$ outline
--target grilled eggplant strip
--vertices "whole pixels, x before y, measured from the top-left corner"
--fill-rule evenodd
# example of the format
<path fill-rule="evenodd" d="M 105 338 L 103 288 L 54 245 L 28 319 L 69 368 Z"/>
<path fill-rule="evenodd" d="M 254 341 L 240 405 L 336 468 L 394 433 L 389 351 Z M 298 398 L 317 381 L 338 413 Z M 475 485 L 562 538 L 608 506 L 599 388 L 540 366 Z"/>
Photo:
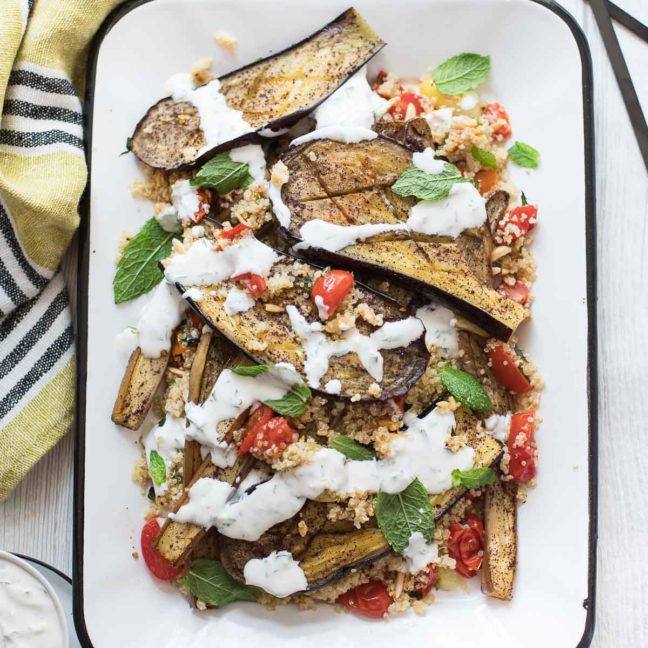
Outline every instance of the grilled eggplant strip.
<path fill-rule="evenodd" d="M 112 412 L 111 420 L 115 423 L 132 430 L 137 430 L 141 426 L 149 411 L 156 393 L 164 377 L 169 361 L 169 353 L 165 354 L 158 358 L 151 358 L 144 356 L 138 347 L 131 355 L 119 388 Z"/>
<path fill-rule="evenodd" d="M 485 500 L 484 525 L 484 555 L 482 569 L 482 592 L 489 596 L 504 600 L 512 600 L 517 558 L 517 515 L 516 486 L 511 482 L 506 482 L 499 480 L 487 489 Z"/>
<path fill-rule="evenodd" d="M 217 330 L 256 362 L 268 364 L 288 362 L 304 377 L 305 356 L 302 343 L 293 331 L 284 304 L 295 304 L 307 319 L 317 319 L 316 311 L 309 294 L 302 286 L 294 285 L 280 293 L 280 303 L 274 304 L 283 309 L 280 313 L 267 311 L 265 302 L 257 300 L 254 307 L 235 316 L 229 316 L 225 310 L 225 296 L 217 288 L 235 286 L 230 282 L 224 282 L 216 286 L 202 286 L 203 299 L 198 302 L 188 299 L 191 306 L 211 327 Z M 403 395 L 425 370 L 429 356 L 422 336 L 407 347 L 381 351 L 384 363 L 381 400 Z M 369 387 L 374 381 L 355 354 L 350 353 L 340 357 L 331 357 L 327 372 L 320 382 L 322 386 L 332 379 L 340 379 L 342 386 L 340 397 L 351 398 L 358 394 L 361 400 L 376 400 L 368 392 Z M 356 282 L 354 289 L 360 293 L 362 303 L 368 304 L 374 312 L 383 316 L 385 322 L 400 320 L 407 316 L 397 302 Z M 271 276 L 280 275 L 290 270 L 295 262 L 294 258 L 285 256 L 273 265 Z M 304 263 L 305 270 L 311 280 L 318 268 Z M 358 319 L 358 329 L 366 335 L 372 329 Z M 178 285 L 178 289 L 183 293 L 190 287 Z"/>
<path fill-rule="evenodd" d="M 245 120 L 254 131 L 228 142 L 224 142 L 199 155 L 199 150 L 206 145 L 197 109 L 193 104 L 186 102 L 175 103 L 171 98 L 163 99 L 150 108 L 137 126 L 132 138 L 132 152 L 143 162 L 155 168 L 171 170 L 202 164 L 219 152 L 258 138 L 257 132 L 265 129 L 276 130 L 293 125 L 312 110 L 374 56 L 385 45 L 355 9 L 349 9 L 311 36 L 284 50 L 220 77 L 221 89 L 229 107 L 242 112 Z"/>
<path fill-rule="evenodd" d="M 302 251 L 305 255 L 336 265 L 348 266 L 386 277 L 416 292 L 443 303 L 454 311 L 463 315 L 496 337 L 506 340 L 526 317 L 526 311 L 522 306 L 503 296 L 493 288 L 490 269 L 492 242 L 489 228 L 485 225 L 478 229 L 466 231 L 456 239 L 398 231 L 381 234 L 334 252 L 312 247 Z M 393 193 L 390 188 L 404 170 L 412 165 L 412 151 L 391 138 L 380 136 L 373 140 L 350 144 L 319 139 L 293 148 L 282 159 L 289 169 L 291 179 L 282 187 L 282 200 L 291 212 L 291 223 L 281 231 L 291 244 L 301 241 L 300 230 L 305 223 L 318 219 L 342 226 L 404 223 L 407 219 L 410 207 L 416 202 L 413 198 L 403 198 Z M 490 211 L 501 206 L 501 194 L 497 192 L 496 201 Z"/>

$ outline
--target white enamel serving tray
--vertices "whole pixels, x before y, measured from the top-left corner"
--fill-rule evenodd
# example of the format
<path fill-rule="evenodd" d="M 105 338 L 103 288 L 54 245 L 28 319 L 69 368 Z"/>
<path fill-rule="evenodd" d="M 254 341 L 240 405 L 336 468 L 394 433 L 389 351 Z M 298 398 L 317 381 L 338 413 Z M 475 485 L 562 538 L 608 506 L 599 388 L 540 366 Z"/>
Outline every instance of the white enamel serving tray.
<path fill-rule="evenodd" d="M 491 55 L 492 71 L 485 91 L 502 102 L 510 113 L 515 137 L 539 148 L 543 161 L 538 171 L 513 170 L 515 180 L 541 209 L 534 248 L 539 269 L 531 324 L 525 324 L 520 343 L 536 362 L 546 383 L 541 410 L 543 422 L 538 435 L 540 457 L 538 485 L 519 512 L 519 564 L 514 600 L 509 603 L 488 599 L 476 589 L 439 597 L 424 617 L 409 613 L 381 623 L 338 612 L 324 604 L 314 612 L 301 612 L 289 605 L 273 613 L 253 604 L 235 604 L 220 610 L 198 613 L 173 588 L 150 577 L 141 559 L 135 560 L 146 501 L 130 478 L 138 454 L 137 434 L 111 424 L 110 413 L 124 367 L 115 354 L 114 335 L 136 320 L 142 301 L 114 307 L 111 286 L 119 233 L 124 229 L 134 232 L 151 216 L 152 205 L 132 198 L 128 187 L 140 174 L 133 155 L 119 156 L 142 113 L 163 95 L 164 80 L 204 56 L 213 56 L 219 75 L 302 39 L 349 7 L 349 0 L 160 0 L 127 3 L 103 25 L 89 62 L 88 98 L 90 185 L 82 231 L 83 250 L 80 273 L 78 450 L 76 495 L 75 618 L 82 644 L 99 648 L 301 647 L 320 648 L 362 646 L 451 646 L 455 648 L 571 648 L 589 643 L 593 627 L 596 428 L 595 414 L 594 259 L 590 58 L 580 31 L 560 7 L 525 0 L 357 0 L 354 5 L 388 44 L 370 64 L 372 73 L 382 67 L 412 78 L 462 50 Z M 235 56 L 215 46 L 211 34 L 222 28 L 240 39 Z"/>

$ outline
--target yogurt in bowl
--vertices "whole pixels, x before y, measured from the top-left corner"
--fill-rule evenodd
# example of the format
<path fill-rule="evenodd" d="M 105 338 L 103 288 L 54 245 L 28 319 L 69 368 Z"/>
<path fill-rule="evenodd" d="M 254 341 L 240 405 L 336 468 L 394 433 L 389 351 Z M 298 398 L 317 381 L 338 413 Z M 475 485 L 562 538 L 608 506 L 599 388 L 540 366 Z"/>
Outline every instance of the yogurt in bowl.
<path fill-rule="evenodd" d="M 53 589 L 41 574 L 26 562 L 4 551 L 0 551 L 0 646 L 9 646 L 17 648 L 67 648 L 69 642 L 66 619 L 61 603 Z"/>

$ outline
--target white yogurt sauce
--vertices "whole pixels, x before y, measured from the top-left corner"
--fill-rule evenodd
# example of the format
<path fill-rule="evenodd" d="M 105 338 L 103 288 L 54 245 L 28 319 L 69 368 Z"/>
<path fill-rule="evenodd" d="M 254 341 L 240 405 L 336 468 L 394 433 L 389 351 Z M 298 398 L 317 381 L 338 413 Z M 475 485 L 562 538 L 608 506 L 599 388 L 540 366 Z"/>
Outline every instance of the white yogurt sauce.
<path fill-rule="evenodd" d="M 427 542 L 421 532 L 417 531 L 410 535 L 408 546 L 403 553 L 410 573 L 417 573 L 426 567 L 431 563 L 438 561 L 438 544 L 433 542 Z"/>
<path fill-rule="evenodd" d="M 266 162 L 263 148 L 259 145 L 250 144 L 245 146 L 233 149 L 229 151 L 230 158 L 234 161 L 248 164 L 248 171 L 256 183 L 261 183 L 265 182 L 266 168 Z"/>
<path fill-rule="evenodd" d="M 48 591 L 32 574 L 11 560 L 0 557 L 0 646 L 8 648 L 63 648 L 64 632 L 55 602 Z"/>
<path fill-rule="evenodd" d="M 154 450 L 159 454 L 165 463 L 167 480 L 158 486 L 153 479 L 153 485 L 156 496 L 160 496 L 166 493 L 168 489 L 168 477 L 173 458 L 184 446 L 185 440 L 185 420 L 182 418 L 177 418 L 167 413 L 165 419 L 162 425 L 156 425 L 144 436 L 143 441 L 147 464 L 150 473 L 150 460 L 151 452 Z"/>
<path fill-rule="evenodd" d="M 166 89 L 176 102 L 188 102 L 193 104 L 198 110 L 200 118 L 200 125 L 205 137 L 206 145 L 198 152 L 200 154 L 218 145 L 232 140 L 246 133 L 252 132 L 253 128 L 243 119 L 243 113 L 229 107 L 224 96 L 220 91 L 221 85 L 219 80 L 215 79 L 204 85 L 196 87 L 188 73 L 180 73 L 169 78 L 166 84 Z"/>
<path fill-rule="evenodd" d="M 178 212 L 175 206 L 169 205 L 154 216 L 162 229 L 171 233 L 178 233 L 182 231 L 182 225 L 178 216 Z"/>
<path fill-rule="evenodd" d="M 155 358 L 160 357 L 161 353 L 170 349 L 172 332 L 180 322 L 185 305 L 175 287 L 163 281 L 156 287 L 149 300 L 141 311 L 137 326 L 139 346 L 144 356 Z"/>
<path fill-rule="evenodd" d="M 186 286 L 203 286 L 216 284 L 238 275 L 248 273 L 260 275 L 267 275 L 278 256 L 273 249 L 257 240 L 253 235 L 250 234 L 241 238 L 221 251 L 213 249 L 213 244 L 205 239 L 199 239 L 193 243 L 187 252 L 180 254 L 176 253 L 170 259 L 165 268 L 165 275 L 168 282 L 178 282 Z"/>
<path fill-rule="evenodd" d="M 324 389 L 326 393 L 334 395 L 340 394 L 341 390 L 341 381 L 337 379 L 333 379 L 328 381 L 325 385 Z"/>
<path fill-rule="evenodd" d="M 354 244 L 360 239 L 366 239 L 386 232 L 407 230 L 407 226 L 403 223 L 385 224 L 369 224 L 345 226 L 332 223 L 319 219 L 314 219 L 305 223 L 300 229 L 301 242 L 294 247 L 301 249 L 312 247 L 320 248 L 331 252 L 335 252 Z"/>
<path fill-rule="evenodd" d="M 435 153 L 432 148 L 428 147 L 421 152 L 417 152 L 413 153 L 412 160 L 414 166 L 426 173 L 434 175 L 442 173 L 446 163 L 442 160 L 437 160 L 435 157 Z"/>
<path fill-rule="evenodd" d="M 133 352 L 139 346 L 138 333 L 136 327 L 128 326 L 116 336 L 115 342 L 116 348 L 120 361 L 123 365 L 127 364 Z"/>
<path fill-rule="evenodd" d="M 174 183 L 171 188 L 171 194 L 173 205 L 179 219 L 186 219 L 193 220 L 196 213 L 200 210 L 201 206 L 200 197 L 197 192 L 198 187 L 191 185 L 189 180 L 179 180 Z"/>
<path fill-rule="evenodd" d="M 474 92 L 466 92 L 462 97 L 459 104 L 462 110 L 466 111 L 470 111 L 476 108 L 479 102 L 480 98 L 478 94 Z"/>
<path fill-rule="evenodd" d="M 456 321 L 454 313 L 448 309 L 440 306 L 434 306 L 431 305 L 418 308 L 415 315 L 422 321 L 426 331 L 425 338 L 425 342 L 429 351 L 433 346 L 440 347 L 447 357 L 457 357 L 459 352 L 458 339 L 458 332 L 456 326 Z"/>
<path fill-rule="evenodd" d="M 318 315 L 320 319 L 324 321 L 328 319 L 329 315 L 329 311 L 327 306 L 324 302 L 322 295 L 316 295 L 314 301 L 318 311 Z"/>
<path fill-rule="evenodd" d="M 363 335 L 355 328 L 348 330 L 337 340 L 331 340 L 322 331 L 322 324 L 318 322 L 309 323 L 294 305 L 288 305 L 286 309 L 293 330 L 302 342 L 306 355 L 304 368 L 309 386 L 319 388 L 320 382 L 328 369 L 330 358 L 353 353 L 357 354 L 363 366 L 374 379 L 379 382 L 383 380 L 383 360 L 380 350 L 407 346 L 423 334 L 424 328 L 420 320 L 413 316 L 399 321 L 386 323 L 368 336 Z"/>
<path fill-rule="evenodd" d="M 273 212 L 281 226 L 286 228 L 290 226 L 291 220 L 291 213 L 289 209 L 284 203 L 281 194 L 281 190 L 286 181 L 276 181 L 276 175 L 268 182 L 267 189 L 268 196 L 273 206 Z"/>
<path fill-rule="evenodd" d="M 424 116 L 433 134 L 445 135 L 450 131 L 452 123 L 453 112 L 451 108 L 443 108 L 431 111 Z"/>
<path fill-rule="evenodd" d="M 306 134 L 292 141 L 291 146 L 318 139 L 328 139 L 348 143 L 353 143 L 376 138 L 378 134 L 371 129 L 375 119 L 383 115 L 388 106 L 388 101 L 383 98 L 372 90 L 366 78 L 367 68 L 365 66 L 359 70 L 316 109 L 314 115 L 317 125 L 316 130 Z"/>
<path fill-rule="evenodd" d="M 275 551 L 263 559 L 253 559 L 247 562 L 244 567 L 244 576 L 246 584 L 259 587 L 277 597 L 282 598 L 297 592 L 307 589 L 308 583 L 305 575 L 299 564 L 288 551 Z"/>
<path fill-rule="evenodd" d="M 202 405 L 190 402 L 185 405 L 186 417 L 190 424 L 187 430 L 187 436 L 212 449 L 227 450 L 227 445 L 220 436 L 218 429 L 219 423 L 235 419 L 256 402 L 279 399 L 289 391 L 292 385 L 303 382 L 292 366 L 285 363 L 279 363 L 266 372 L 255 377 L 238 375 L 228 369 L 221 372 L 209 396 Z M 215 461 L 216 465 L 223 466 L 223 464 Z"/>
<path fill-rule="evenodd" d="M 437 201 L 430 201 L 422 200 L 412 207 L 407 222 L 408 229 L 414 232 L 431 235 L 458 237 L 462 231 L 469 228 L 478 227 L 486 221 L 486 211 L 484 199 L 476 188 L 469 182 L 452 184 L 448 198 Z"/>
<path fill-rule="evenodd" d="M 453 453 L 445 447 L 446 439 L 455 426 L 454 413 L 435 409 L 423 418 L 412 417 L 407 430 L 397 435 L 392 443 L 389 456 L 385 459 L 368 461 L 352 461 L 332 448 L 323 448 L 311 454 L 309 462 L 292 469 L 277 473 L 269 480 L 258 485 L 252 492 L 238 496 L 226 502 L 219 512 L 211 515 L 220 533 L 232 538 L 255 541 L 271 527 L 295 515 L 302 507 L 306 499 L 315 499 L 325 490 L 344 496 L 360 493 L 375 493 L 381 491 L 394 494 L 401 492 L 417 477 L 430 494 L 440 493 L 451 487 L 451 476 L 454 469 L 465 470 L 473 466 L 474 450 L 467 446 Z M 184 520 L 198 524 L 203 520 L 201 511 L 181 511 Z"/>
<path fill-rule="evenodd" d="M 486 432 L 500 442 L 506 443 L 508 439 L 510 430 L 511 416 L 510 414 L 502 415 L 493 414 L 483 421 Z"/>
<path fill-rule="evenodd" d="M 206 528 L 212 527 L 216 522 L 218 514 L 234 491 L 233 487 L 226 482 L 210 478 L 199 478 L 189 491 L 189 501 L 182 506 L 177 513 L 169 513 L 169 518 L 177 522 L 184 523 L 190 522 Z"/>
<path fill-rule="evenodd" d="M 255 301 L 246 290 L 242 290 L 235 286 L 229 290 L 224 305 L 225 312 L 230 316 L 241 312 L 245 312 L 255 306 Z"/>
<path fill-rule="evenodd" d="M 190 299 L 194 301 L 194 302 L 198 302 L 202 301 L 204 297 L 203 292 L 199 288 L 195 287 L 191 287 L 182 294 L 183 299 Z"/>

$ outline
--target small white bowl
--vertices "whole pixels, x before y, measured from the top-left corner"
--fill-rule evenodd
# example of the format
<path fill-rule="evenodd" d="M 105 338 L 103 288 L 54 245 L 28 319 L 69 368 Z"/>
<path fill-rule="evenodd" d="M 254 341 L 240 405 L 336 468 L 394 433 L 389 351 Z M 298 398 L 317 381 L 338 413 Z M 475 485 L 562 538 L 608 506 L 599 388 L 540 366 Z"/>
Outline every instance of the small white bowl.
<path fill-rule="evenodd" d="M 24 560 L 10 553 L 0 550 L 0 561 L 5 560 L 18 566 L 33 577 L 36 581 L 40 583 L 48 593 L 54 605 L 58 618 L 61 631 L 62 641 L 63 648 L 69 647 L 69 636 L 66 616 L 61 602 L 53 588 L 41 573 Z"/>

